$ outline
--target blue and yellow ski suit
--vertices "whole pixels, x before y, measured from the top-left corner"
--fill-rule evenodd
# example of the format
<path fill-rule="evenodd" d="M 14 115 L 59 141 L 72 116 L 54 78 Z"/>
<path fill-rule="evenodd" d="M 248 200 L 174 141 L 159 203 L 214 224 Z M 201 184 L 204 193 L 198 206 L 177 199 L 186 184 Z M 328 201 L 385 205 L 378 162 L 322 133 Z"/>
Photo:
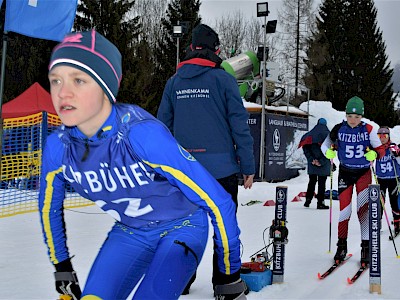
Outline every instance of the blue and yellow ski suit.
<path fill-rule="evenodd" d="M 138 282 L 142 280 L 133 298 L 142 299 L 177 299 L 202 258 L 208 237 L 208 212 L 215 232 L 214 240 L 218 248 L 219 268 L 222 273 L 228 275 L 238 272 L 240 268 L 240 249 L 239 230 L 235 214 L 235 206 L 229 195 L 205 169 L 183 148 L 176 141 L 165 126 L 144 110 L 134 105 L 120 104 L 113 106 L 111 114 L 96 135 L 89 139 L 80 132 L 78 128 L 64 126 L 48 137 L 43 153 L 39 199 L 39 210 L 44 237 L 51 263 L 56 264 L 70 258 L 64 221 L 63 206 L 66 184 L 71 185 L 76 192 L 95 203 L 116 220 L 93 265 L 81 296 L 94 295 L 102 299 L 126 299 Z"/>

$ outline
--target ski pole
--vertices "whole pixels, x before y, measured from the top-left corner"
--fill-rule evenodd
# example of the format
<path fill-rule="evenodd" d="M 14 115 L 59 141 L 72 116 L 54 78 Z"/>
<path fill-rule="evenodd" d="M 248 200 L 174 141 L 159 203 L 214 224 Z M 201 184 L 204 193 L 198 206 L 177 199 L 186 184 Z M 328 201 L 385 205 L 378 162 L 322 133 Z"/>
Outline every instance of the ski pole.
<path fill-rule="evenodd" d="M 331 248 L 332 230 L 332 201 L 333 195 L 332 197 L 333 191 L 333 159 L 331 159 L 330 162 L 331 163 L 330 170 L 330 205 L 329 224 L 329 248 L 328 253 L 331 253 Z"/>
<path fill-rule="evenodd" d="M 396 245 L 394 241 L 394 238 L 392 232 L 387 214 L 385 207 L 385 205 L 382 193 L 380 193 L 380 195 L 381 205 L 382 205 L 385 216 L 388 226 L 391 238 L 394 246 L 395 252 L 397 257 L 400 258 L 397 251 Z M 379 184 L 378 181 L 377 175 L 376 174 L 375 169 L 373 165 L 373 162 L 371 161 L 370 165 L 376 184 Z"/>
<path fill-rule="evenodd" d="M 394 159 L 392 156 L 392 163 L 394 170 L 396 182 L 396 189 L 391 193 L 395 193 L 393 192 L 397 191 L 397 196 L 399 193 L 399 182 L 397 173 L 396 168 L 396 164 Z M 395 224 L 395 220 L 393 220 L 393 224 Z M 397 221 L 399 221 L 398 219 Z"/>
<path fill-rule="evenodd" d="M 392 193 L 396 191 L 398 195 L 399 193 L 399 184 L 397 172 L 396 167 L 396 165 L 392 156 L 392 165 L 394 169 L 395 176 L 396 182 L 396 188 Z"/>

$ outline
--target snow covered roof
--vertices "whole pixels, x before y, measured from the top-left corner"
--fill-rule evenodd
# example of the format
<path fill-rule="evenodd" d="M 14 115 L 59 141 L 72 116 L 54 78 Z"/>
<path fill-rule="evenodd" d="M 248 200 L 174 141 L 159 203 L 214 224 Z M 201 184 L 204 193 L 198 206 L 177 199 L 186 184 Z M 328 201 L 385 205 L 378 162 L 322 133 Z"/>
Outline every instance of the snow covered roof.
<path fill-rule="evenodd" d="M 309 114 L 305 111 L 293 106 L 276 106 L 266 105 L 264 109 L 268 112 L 287 113 L 291 115 L 295 115 L 308 116 Z M 249 102 L 245 100 L 242 98 L 244 106 L 248 112 L 261 112 L 262 110 L 262 105 L 260 105 L 256 103 Z"/>

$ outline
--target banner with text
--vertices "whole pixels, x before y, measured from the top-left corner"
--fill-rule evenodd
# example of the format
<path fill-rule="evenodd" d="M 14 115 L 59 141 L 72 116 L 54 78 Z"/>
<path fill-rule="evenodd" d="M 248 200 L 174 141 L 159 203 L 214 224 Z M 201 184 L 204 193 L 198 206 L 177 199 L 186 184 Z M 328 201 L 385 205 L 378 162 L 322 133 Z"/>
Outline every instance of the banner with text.
<path fill-rule="evenodd" d="M 287 115 L 269 114 L 266 114 L 266 131 L 265 144 L 266 148 L 265 155 L 265 181 L 283 181 L 294 177 L 298 175 L 298 170 L 306 168 L 306 161 L 302 149 L 297 149 L 301 138 L 308 129 L 308 119 Z"/>
<path fill-rule="evenodd" d="M 248 120 L 248 123 L 252 137 L 254 142 L 253 147 L 255 162 L 255 179 L 259 179 L 260 159 L 260 152 L 261 130 L 261 113 L 251 113 Z"/>

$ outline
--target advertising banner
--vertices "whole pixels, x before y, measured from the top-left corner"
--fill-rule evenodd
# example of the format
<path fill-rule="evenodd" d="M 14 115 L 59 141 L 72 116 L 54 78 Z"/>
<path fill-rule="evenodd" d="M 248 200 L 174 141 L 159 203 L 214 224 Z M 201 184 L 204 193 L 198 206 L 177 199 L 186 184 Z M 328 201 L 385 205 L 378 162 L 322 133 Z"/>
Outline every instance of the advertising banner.
<path fill-rule="evenodd" d="M 266 147 L 265 156 L 265 181 L 283 181 L 294 177 L 298 175 L 298 170 L 306 167 L 307 163 L 304 155 L 302 149 L 298 149 L 298 145 L 302 136 L 308 131 L 308 119 L 286 115 L 273 114 L 267 113 L 266 116 L 266 132 L 265 143 Z"/>
<path fill-rule="evenodd" d="M 380 237 L 381 209 L 381 199 L 380 186 L 376 184 L 371 184 L 368 186 L 369 206 L 369 261 L 370 261 L 369 268 L 370 276 L 369 280 L 370 286 L 370 292 L 372 293 L 376 292 L 381 294 L 381 256 L 380 241 Z"/>
<path fill-rule="evenodd" d="M 285 238 L 282 234 L 280 237 L 277 237 L 275 232 L 274 237 L 274 244 L 273 267 L 273 283 L 282 283 L 284 277 L 285 255 L 285 245 L 287 242 L 287 234 Z M 276 195 L 275 218 L 274 225 L 279 226 L 286 227 L 287 200 L 287 193 L 288 189 L 287 186 L 277 186 L 276 189 Z"/>
<path fill-rule="evenodd" d="M 253 112 L 255 113 L 251 113 L 248 120 L 248 124 L 250 128 L 250 131 L 254 141 L 254 146 L 253 146 L 255 161 L 255 179 L 260 179 L 259 175 L 260 163 L 260 152 L 261 130 L 261 112 Z"/>

